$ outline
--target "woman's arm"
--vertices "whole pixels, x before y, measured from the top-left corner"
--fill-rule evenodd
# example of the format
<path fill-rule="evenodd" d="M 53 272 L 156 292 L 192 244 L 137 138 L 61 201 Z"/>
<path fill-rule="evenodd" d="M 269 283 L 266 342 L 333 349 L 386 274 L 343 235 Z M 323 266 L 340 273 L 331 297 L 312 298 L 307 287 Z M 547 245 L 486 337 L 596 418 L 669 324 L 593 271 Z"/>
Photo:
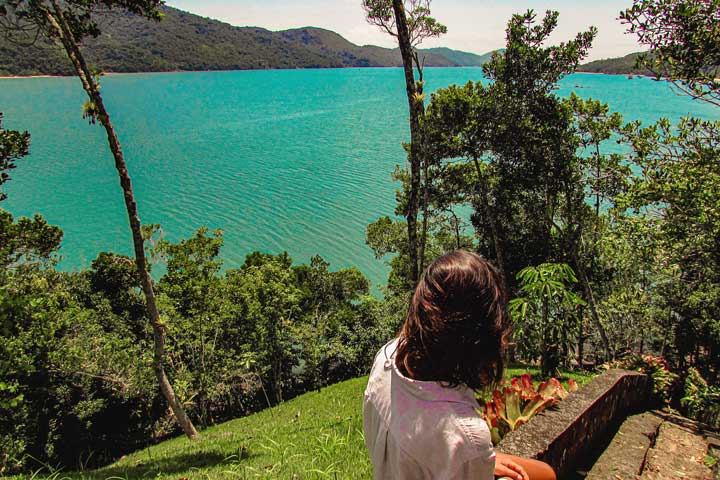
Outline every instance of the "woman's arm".
<path fill-rule="evenodd" d="M 539 461 L 505 454 L 497 452 L 496 456 L 495 477 L 507 477 L 516 480 L 556 480 L 556 475 L 552 468 L 546 463 Z"/>

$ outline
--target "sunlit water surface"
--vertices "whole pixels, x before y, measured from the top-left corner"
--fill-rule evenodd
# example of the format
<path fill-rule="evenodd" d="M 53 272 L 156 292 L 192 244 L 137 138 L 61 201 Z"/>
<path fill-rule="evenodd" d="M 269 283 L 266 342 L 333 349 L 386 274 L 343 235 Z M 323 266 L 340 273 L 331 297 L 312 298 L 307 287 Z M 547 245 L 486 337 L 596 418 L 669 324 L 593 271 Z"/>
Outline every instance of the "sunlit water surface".
<path fill-rule="evenodd" d="M 198 226 L 223 229 L 226 243 L 221 255 L 227 268 L 241 265 L 246 254 L 255 250 L 273 253 L 288 251 L 297 263 L 319 253 L 336 268 L 355 265 L 376 284 L 385 281 L 387 269 L 364 243 L 366 225 L 383 215 L 393 215 L 396 184 L 389 178 L 396 164 L 405 161 L 401 142 L 409 138 L 403 74 L 401 69 L 347 69 L 337 70 L 252 71 L 117 75 L 103 78 L 103 92 L 125 150 L 143 223 L 159 223 L 170 241 L 190 236 Z M 4 127 L 32 132 L 31 155 L 20 162 L 5 190 L 10 196 L 1 206 L 16 215 L 42 214 L 65 231 L 61 267 L 68 270 L 85 269 L 101 250 L 131 254 L 131 245 L 120 187 L 102 129 L 80 118 L 85 99 L 78 80 L 73 78 L 0 79 L 0 109 L 5 115 Z M 563 79 L 559 95 L 575 91 L 581 96 L 603 99 L 628 119 L 650 123 L 663 116 L 676 120 L 687 114 L 720 120 L 719 110 L 676 95 L 667 85 L 643 78 L 578 74 Z M 479 68 L 436 68 L 425 72 L 429 90 L 482 78 Z"/>

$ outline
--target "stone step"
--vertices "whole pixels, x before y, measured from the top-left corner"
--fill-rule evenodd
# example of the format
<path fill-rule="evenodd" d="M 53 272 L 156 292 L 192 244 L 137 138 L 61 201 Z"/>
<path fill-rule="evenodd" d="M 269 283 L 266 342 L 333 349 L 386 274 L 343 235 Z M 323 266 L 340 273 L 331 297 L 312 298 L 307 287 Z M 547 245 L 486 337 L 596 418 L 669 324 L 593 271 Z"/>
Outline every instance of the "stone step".
<path fill-rule="evenodd" d="M 586 480 L 636 480 L 642 472 L 645 464 L 647 455 L 654 443 L 660 427 L 664 420 L 662 416 L 654 412 L 646 412 L 641 414 L 628 417 L 621 426 L 602 455 L 598 458 L 590 472 L 586 475 Z"/>
<path fill-rule="evenodd" d="M 681 417 L 667 416 L 665 420 L 660 427 L 657 440 L 654 446 L 648 453 L 643 471 L 640 480 L 712 480 L 713 476 L 711 470 L 703 463 L 708 449 L 708 444 L 697 423 Z"/>

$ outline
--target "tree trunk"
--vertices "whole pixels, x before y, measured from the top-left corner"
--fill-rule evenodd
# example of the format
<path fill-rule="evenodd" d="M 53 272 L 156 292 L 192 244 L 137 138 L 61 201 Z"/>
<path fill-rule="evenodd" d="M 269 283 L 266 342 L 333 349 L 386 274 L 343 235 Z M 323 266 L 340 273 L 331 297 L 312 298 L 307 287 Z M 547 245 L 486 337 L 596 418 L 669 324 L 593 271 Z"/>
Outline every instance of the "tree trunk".
<path fill-rule="evenodd" d="M 393 0 L 393 7 L 397 30 L 399 48 L 403 62 L 410 118 L 410 129 L 411 137 L 409 157 L 410 169 L 410 188 L 406 218 L 408 230 L 408 252 L 410 263 L 410 281 L 413 289 L 419 278 L 418 245 L 417 233 L 417 221 L 419 206 L 420 174 L 421 168 L 420 133 L 420 118 L 425 108 L 422 99 L 418 96 L 413 67 L 413 50 L 403 2 L 402 0 Z"/>
<path fill-rule="evenodd" d="M 481 202 L 485 212 L 485 216 L 490 225 L 490 227 L 496 259 L 496 263 L 504 285 L 506 292 L 510 293 L 509 286 L 507 279 L 505 265 L 505 259 L 502 239 L 494 205 L 491 205 L 489 197 L 490 196 L 489 189 L 486 183 L 483 179 L 483 175 L 478 158 L 474 157 L 473 159 L 476 172 L 478 176 L 477 189 L 481 197 Z"/>
<path fill-rule="evenodd" d="M 577 351 L 577 361 L 578 365 L 581 369 L 583 368 L 584 354 L 584 346 L 585 340 L 583 324 L 584 324 L 584 311 L 583 307 L 579 307 L 579 329 Z"/>
<path fill-rule="evenodd" d="M 425 155 L 426 150 L 421 130 L 419 133 L 419 145 L 415 152 L 419 154 L 419 163 L 422 173 L 420 188 L 422 192 L 420 211 L 422 211 L 422 219 L 421 232 L 419 240 L 419 250 L 418 259 L 419 265 L 418 272 L 418 276 L 424 272 L 426 264 L 426 256 L 428 236 L 428 212 L 430 200 L 429 195 L 429 187 L 428 160 Z M 418 73 L 418 80 L 415 84 L 415 93 L 417 97 L 423 98 L 424 92 L 424 84 L 423 65 L 420 60 L 417 50 L 412 48 L 412 58 Z M 421 109 L 420 114 L 424 114 L 424 104 L 420 104 Z"/>
<path fill-rule="evenodd" d="M 607 358 L 613 358 L 613 354 L 611 346 L 605 330 L 600 320 L 597 312 L 597 308 L 592 288 L 590 284 L 584 268 L 579 260 L 576 251 L 572 255 L 581 285 L 588 303 L 593 321 L 600 335 Z"/>
<path fill-rule="evenodd" d="M 558 376 L 559 357 L 558 342 L 558 330 L 555 325 L 549 325 L 549 299 L 544 295 L 542 302 L 541 313 L 542 323 L 545 327 L 543 348 L 541 354 L 541 374 L 545 377 L 554 377 Z"/>
<path fill-rule="evenodd" d="M 282 383 L 282 366 L 284 353 L 280 344 L 279 333 L 279 324 L 283 319 L 272 318 L 268 326 L 267 338 L 271 355 L 270 361 L 271 375 L 272 377 L 270 386 L 272 395 L 277 404 L 281 404 L 283 400 Z"/>
<path fill-rule="evenodd" d="M 428 216 L 429 198 L 428 175 L 428 171 L 427 162 L 423 162 L 422 171 L 423 169 L 422 196 L 422 223 L 420 240 L 419 265 L 419 274 L 424 271 L 426 264 L 426 252 L 428 236 Z"/>
<path fill-rule="evenodd" d="M 453 219 L 452 221 L 454 229 L 456 244 L 456 249 L 460 250 L 461 246 L 460 237 L 460 222 L 457 216 L 454 211 L 451 211 L 451 212 Z"/>
<path fill-rule="evenodd" d="M 642 355 L 644 354 L 644 333 L 641 329 L 640 333 L 640 337 L 639 354 Z"/>
<path fill-rule="evenodd" d="M 96 81 L 87 65 L 60 7 L 57 0 L 50 0 L 54 13 L 46 9 L 46 18 L 57 34 L 81 81 L 84 89 L 93 105 L 94 113 L 106 131 L 109 145 L 115 161 L 115 165 L 124 194 L 124 198 L 132 234 L 136 264 L 140 281 L 146 300 L 147 310 L 153 330 L 154 342 L 154 350 L 153 367 L 161 389 L 179 425 L 190 439 L 196 439 L 199 435 L 177 398 L 165 372 L 164 366 L 165 354 L 165 328 L 160 319 L 151 278 L 147 269 L 145 252 L 140 221 L 129 175 L 120 143 L 109 115 L 106 109 Z"/>

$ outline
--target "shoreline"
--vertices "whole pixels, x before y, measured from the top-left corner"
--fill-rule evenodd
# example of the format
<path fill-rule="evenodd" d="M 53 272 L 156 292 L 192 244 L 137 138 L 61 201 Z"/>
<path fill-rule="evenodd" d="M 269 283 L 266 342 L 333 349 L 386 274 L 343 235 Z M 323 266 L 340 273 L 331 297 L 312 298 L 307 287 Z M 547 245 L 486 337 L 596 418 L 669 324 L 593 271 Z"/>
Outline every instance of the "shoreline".
<path fill-rule="evenodd" d="M 100 76 L 126 76 L 135 75 L 158 74 L 191 73 L 210 73 L 233 72 L 283 71 L 320 70 L 364 70 L 387 69 L 397 69 L 401 70 L 403 66 L 372 66 L 370 67 L 319 67 L 297 68 L 271 68 L 249 69 L 227 69 L 205 70 L 176 70 L 154 71 L 122 72 L 103 72 Z M 40 78 L 73 78 L 77 75 L 62 75 L 38 74 L 36 75 L 8 75 L 4 76 L 0 75 L 0 80 Z M 444 68 L 483 68 L 480 66 L 457 66 L 427 67 L 426 65 L 425 69 Z"/>
<path fill-rule="evenodd" d="M 39 74 L 37 75 L 15 76 L 0 76 L 0 80 L 17 79 L 39 78 L 64 78 L 64 76 L 55 75 Z"/>
<path fill-rule="evenodd" d="M 636 77 L 643 77 L 654 78 L 654 75 L 646 73 L 620 73 L 598 72 L 581 71 L 573 72 L 579 74 L 602 75 L 622 76 L 631 77 L 629 76 Z"/>
<path fill-rule="evenodd" d="M 401 69 L 404 67 L 398 66 L 381 66 L 379 67 L 339 67 L 317 68 L 289 68 L 267 69 L 239 69 L 195 70 L 146 71 L 130 72 L 104 72 L 101 76 L 125 76 L 136 75 L 159 74 L 190 73 L 231 72 L 283 71 L 310 70 L 350 70 L 354 69 L 359 70 L 388 69 Z M 64 75 L 39 74 L 35 75 L 10 75 L 4 76 L 0 75 L 0 80 L 32 79 L 33 78 L 74 78 L 76 75 Z M 606 75 L 619 76 L 651 77 L 651 75 L 643 74 L 630 74 L 616 73 L 575 71 L 573 74 Z M 449 66 L 445 67 L 425 67 L 426 69 L 445 68 L 483 68 L 480 66 Z"/>

